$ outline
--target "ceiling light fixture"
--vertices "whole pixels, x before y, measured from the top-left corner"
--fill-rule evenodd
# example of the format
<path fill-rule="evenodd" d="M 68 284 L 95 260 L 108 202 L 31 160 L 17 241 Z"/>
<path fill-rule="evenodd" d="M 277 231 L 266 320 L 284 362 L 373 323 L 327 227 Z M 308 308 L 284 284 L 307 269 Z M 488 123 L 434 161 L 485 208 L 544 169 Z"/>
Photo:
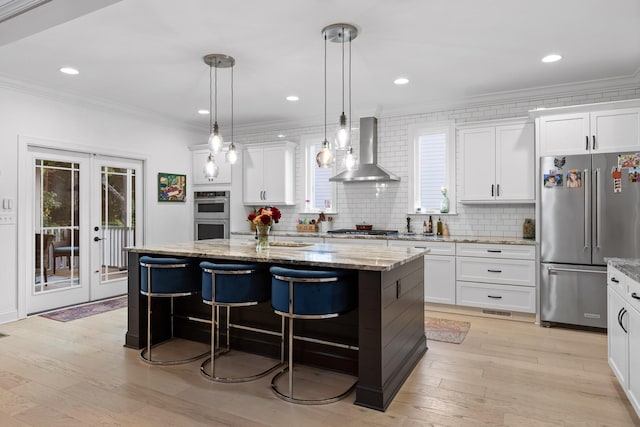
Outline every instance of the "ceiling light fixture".
<path fill-rule="evenodd" d="M 329 143 L 326 136 L 327 118 L 327 40 L 336 43 L 341 43 L 342 47 L 341 65 L 342 85 L 342 112 L 339 118 L 339 126 L 335 140 L 335 147 L 339 150 L 349 150 L 351 147 L 351 140 L 350 136 L 351 124 L 351 46 L 352 40 L 356 38 L 358 33 L 354 25 L 339 23 L 327 26 L 323 28 L 322 33 L 324 40 L 324 113 L 325 117 L 324 122 L 324 137 L 323 146 L 316 158 L 319 167 L 328 168 L 333 160 L 333 155 L 330 150 Z M 349 122 L 347 125 L 347 117 L 345 111 L 345 43 L 349 42 L 348 83 L 348 88 L 349 92 L 348 97 Z"/>
<path fill-rule="evenodd" d="M 79 73 L 80 72 L 76 69 L 71 67 L 62 67 L 58 70 L 61 72 L 65 74 L 72 75 L 78 75 Z"/>
<path fill-rule="evenodd" d="M 547 63 L 551 63 L 559 61 L 562 59 L 562 56 L 558 54 L 550 54 L 542 58 L 542 62 Z"/>
<path fill-rule="evenodd" d="M 286 99 L 288 101 L 294 102 L 299 100 L 299 97 L 294 95 L 289 95 L 291 96 L 287 96 Z"/>
<path fill-rule="evenodd" d="M 219 126 L 217 120 L 217 68 L 231 68 L 231 141 L 226 154 L 226 160 L 233 165 L 237 160 L 238 155 L 233 140 L 234 134 L 233 121 L 234 117 L 233 92 L 234 83 L 233 76 L 233 68 L 235 64 L 235 59 L 230 56 L 222 54 L 210 54 L 203 58 L 204 62 L 209 66 L 209 124 L 210 134 L 208 142 L 210 151 L 204 172 L 207 178 L 216 178 L 219 172 L 219 168 L 215 162 L 215 154 L 222 150 L 224 142 L 219 130 Z M 212 72 L 216 73 L 212 78 Z M 213 99 L 215 99 L 215 104 L 213 105 Z M 214 115 L 210 112 L 213 111 Z"/>
<path fill-rule="evenodd" d="M 410 82 L 409 81 L 407 78 L 401 77 L 394 80 L 394 84 L 399 85 L 404 85 Z"/>
<path fill-rule="evenodd" d="M 205 109 L 201 109 L 196 112 L 201 115 L 206 115 L 210 114 L 210 111 Z"/>

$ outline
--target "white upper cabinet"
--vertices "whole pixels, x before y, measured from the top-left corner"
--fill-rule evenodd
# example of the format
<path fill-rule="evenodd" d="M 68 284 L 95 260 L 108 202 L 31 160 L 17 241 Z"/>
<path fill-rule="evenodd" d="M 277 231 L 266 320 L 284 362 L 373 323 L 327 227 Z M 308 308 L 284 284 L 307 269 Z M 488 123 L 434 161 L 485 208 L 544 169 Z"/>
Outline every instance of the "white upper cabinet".
<path fill-rule="evenodd" d="M 247 205 L 295 205 L 295 184 L 294 180 L 295 174 L 295 144 L 288 142 L 273 144 L 261 144 L 253 146 L 247 146 L 243 153 L 243 203 Z"/>
<path fill-rule="evenodd" d="M 540 156 L 559 155 L 584 154 L 602 152 L 612 152 L 635 151 L 640 150 L 640 108 L 627 108 L 622 109 L 547 115 L 542 115 L 539 119 L 539 130 Z"/>
<path fill-rule="evenodd" d="M 520 202 L 533 203 L 535 196 L 534 190 L 535 146 L 533 124 L 521 122 L 510 124 L 464 128 L 459 131 L 459 146 L 461 153 L 462 194 L 460 200 L 467 203 L 480 202 L 503 202 L 516 203 Z"/>
<path fill-rule="evenodd" d="M 216 164 L 218 165 L 219 171 L 218 176 L 214 178 L 206 178 L 204 171 L 208 160 L 209 152 L 208 148 L 201 150 L 196 150 L 192 152 L 192 181 L 194 185 L 204 185 L 227 184 L 231 184 L 231 164 L 225 161 L 223 152 L 214 156 Z"/>

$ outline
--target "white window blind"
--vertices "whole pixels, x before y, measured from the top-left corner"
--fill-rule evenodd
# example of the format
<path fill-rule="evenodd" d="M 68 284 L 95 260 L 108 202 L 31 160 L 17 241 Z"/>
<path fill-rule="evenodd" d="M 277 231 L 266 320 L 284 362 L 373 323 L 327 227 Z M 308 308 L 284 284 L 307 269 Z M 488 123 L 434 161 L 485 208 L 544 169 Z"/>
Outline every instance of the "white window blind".
<path fill-rule="evenodd" d="M 331 183 L 328 179 L 333 175 L 334 171 L 333 168 L 320 168 L 316 166 L 313 167 L 312 204 L 312 209 L 315 210 L 322 211 L 331 209 L 333 205 L 332 194 L 333 193 Z M 316 162 L 316 155 L 322 148 L 322 143 L 318 144 L 314 144 L 311 151 L 312 155 L 310 160 L 313 166 Z"/>
<path fill-rule="evenodd" d="M 445 133 L 432 133 L 434 134 L 421 135 L 418 142 L 419 158 L 419 204 L 423 210 L 439 210 L 441 198 L 441 187 L 446 187 L 447 179 L 447 139 Z"/>

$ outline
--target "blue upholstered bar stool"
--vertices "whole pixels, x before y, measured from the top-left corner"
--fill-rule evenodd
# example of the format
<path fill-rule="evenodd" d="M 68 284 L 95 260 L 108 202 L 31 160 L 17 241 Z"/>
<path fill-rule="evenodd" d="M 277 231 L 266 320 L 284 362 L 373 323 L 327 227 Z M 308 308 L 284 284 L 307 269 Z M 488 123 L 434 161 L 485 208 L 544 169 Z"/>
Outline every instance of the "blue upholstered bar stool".
<path fill-rule="evenodd" d="M 174 297 L 190 296 L 198 292 L 200 287 L 197 278 L 197 269 L 185 258 L 158 258 L 144 255 L 140 260 L 141 294 L 147 296 L 147 345 L 140 354 L 142 360 L 148 363 L 156 365 L 171 365 L 191 362 L 205 356 L 208 352 L 175 360 L 160 360 L 152 358 L 152 349 L 163 343 L 152 345 L 151 302 L 152 297 L 171 298 L 171 338 L 173 338 L 174 321 Z"/>
<path fill-rule="evenodd" d="M 202 375 L 213 381 L 230 383 L 231 382 L 244 382 L 261 378 L 282 365 L 282 360 L 264 371 L 247 376 L 239 377 L 224 377 L 216 375 L 215 359 L 230 352 L 230 327 L 281 336 L 283 332 L 279 333 L 251 327 L 231 324 L 230 311 L 232 307 L 252 306 L 269 300 L 271 295 L 268 272 L 254 264 L 224 264 L 205 261 L 200 263 L 202 271 L 202 294 L 203 302 L 212 306 L 211 356 L 202 363 L 201 368 Z M 224 349 L 220 349 L 220 307 L 226 307 L 226 345 Z M 205 367 L 210 363 L 210 371 Z M 281 326 L 284 327 L 284 319 Z"/>
<path fill-rule="evenodd" d="M 293 350 L 294 330 L 293 323 L 294 319 L 325 319 L 337 317 L 354 309 L 357 305 L 357 285 L 350 272 L 342 271 L 298 270 L 274 266 L 269 269 L 272 274 L 272 306 L 276 314 L 289 319 L 288 326 L 288 366 L 274 376 L 271 383 L 272 389 L 277 396 L 292 403 L 309 404 L 320 404 L 331 403 L 346 397 L 356 385 L 357 381 L 352 384 L 347 390 L 336 396 L 316 400 L 295 398 L 293 394 Z M 288 393 L 284 393 L 278 389 L 276 381 L 288 371 Z M 353 349 L 358 348 L 347 345 L 314 339 L 309 339 L 309 341 Z M 304 336 L 294 338 L 305 340 Z"/>

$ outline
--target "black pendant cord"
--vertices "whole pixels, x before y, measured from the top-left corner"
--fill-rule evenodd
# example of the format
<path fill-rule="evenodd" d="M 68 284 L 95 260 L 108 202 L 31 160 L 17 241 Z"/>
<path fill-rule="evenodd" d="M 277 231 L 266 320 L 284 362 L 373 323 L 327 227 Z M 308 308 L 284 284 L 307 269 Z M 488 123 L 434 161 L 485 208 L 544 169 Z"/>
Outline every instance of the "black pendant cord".
<path fill-rule="evenodd" d="M 352 35 L 350 31 L 349 42 L 349 74 L 348 79 L 349 85 L 349 130 L 348 128 L 349 136 L 349 146 L 351 146 L 351 140 L 352 122 L 351 99 L 351 60 L 352 56 L 351 49 L 351 45 Z"/>
<path fill-rule="evenodd" d="M 215 122 L 217 125 L 217 70 L 218 66 L 217 62 L 217 58 L 213 59 L 216 61 L 215 74 Z"/>
<path fill-rule="evenodd" d="M 327 140 L 327 35 L 325 31 L 324 38 L 324 134 L 323 149 L 325 143 Z"/>
<path fill-rule="evenodd" d="M 233 67 L 231 67 L 231 145 L 233 148 Z"/>
<path fill-rule="evenodd" d="M 210 133 L 213 132 L 213 127 L 212 116 L 213 118 L 212 109 L 212 68 L 211 64 L 209 64 L 210 68 L 209 79 L 209 122 L 210 126 L 209 127 Z"/>
<path fill-rule="evenodd" d="M 344 116 L 344 64 L 344 55 L 345 51 L 344 47 L 345 41 L 345 30 L 343 26 L 342 31 L 342 65 L 341 69 L 342 77 L 342 113 Z"/>

